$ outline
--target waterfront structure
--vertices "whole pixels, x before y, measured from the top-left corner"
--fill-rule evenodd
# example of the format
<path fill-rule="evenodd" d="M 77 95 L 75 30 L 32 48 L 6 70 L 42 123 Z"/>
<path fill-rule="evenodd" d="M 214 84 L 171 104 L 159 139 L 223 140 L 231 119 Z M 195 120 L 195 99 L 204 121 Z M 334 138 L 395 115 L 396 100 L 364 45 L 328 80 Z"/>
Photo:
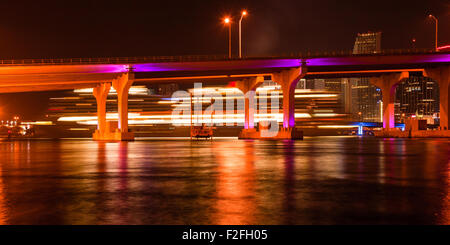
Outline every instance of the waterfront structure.
<path fill-rule="evenodd" d="M 396 87 L 396 102 L 397 108 L 395 114 L 397 123 L 403 121 L 407 118 L 415 117 L 428 119 L 428 124 L 435 124 L 434 119 L 439 112 L 439 86 L 432 79 L 421 76 L 412 76 Z"/>
<path fill-rule="evenodd" d="M 382 122 L 381 114 L 382 108 L 381 110 L 382 97 L 380 88 L 378 88 L 370 82 L 369 78 L 364 77 L 362 78 L 352 78 L 350 79 L 352 91 L 351 90 L 352 98 L 352 113 L 353 119 L 358 121 L 365 122 Z"/>

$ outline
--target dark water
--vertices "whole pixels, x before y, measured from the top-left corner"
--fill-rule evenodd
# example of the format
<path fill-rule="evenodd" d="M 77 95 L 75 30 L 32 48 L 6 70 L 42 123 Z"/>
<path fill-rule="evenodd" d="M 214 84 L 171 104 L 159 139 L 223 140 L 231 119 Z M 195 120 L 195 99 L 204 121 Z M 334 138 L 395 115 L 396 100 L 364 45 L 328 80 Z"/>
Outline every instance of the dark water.
<path fill-rule="evenodd" d="M 41 140 L 0 142 L 0 224 L 450 224 L 450 186 L 449 139 L 387 139 L 344 137 L 314 137 L 299 141 L 241 141 L 234 139 L 217 139 L 211 142 L 168 139 L 115 143 L 99 143 L 88 140 L 70 140 L 50 141 Z"/>

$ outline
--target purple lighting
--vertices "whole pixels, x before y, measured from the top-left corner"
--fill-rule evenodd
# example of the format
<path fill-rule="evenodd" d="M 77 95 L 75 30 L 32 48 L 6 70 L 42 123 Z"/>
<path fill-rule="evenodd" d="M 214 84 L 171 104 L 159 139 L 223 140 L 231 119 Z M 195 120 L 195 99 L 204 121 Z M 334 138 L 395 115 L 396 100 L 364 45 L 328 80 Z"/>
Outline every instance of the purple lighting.
<path fill-rule="evenodd" d="M 301 63 L 302 59 L 252 59 L 250 60 L 211 61 L 209 62 L 174 62 L 137 64 L 133 65 L 135 72 L 161 72 L 184 71 L 197 71 L 240 70 L 252 70 L 276 68 L 288 68 L 299 67 Z M 339 66 L 353 66 L 376 65 L 414 64 L 435 63 L 450 63 L 450 54 L 446 53 L 436 54 L 410 55 L 382 55 L 360 56 L 335 57 L 303 59 L 308 66 L 316 67 Z M 111 69 L 121 70 L 116 68 L 109 68 Z"/>
<path fill-rule="evenodd" d="M 226 61 L 198 62 L 180 62 L 160 63 L 156 63 L 138 64 L 134 65 L 135 71 L 138 72 L 159 72 L 182 71 L 197 71 L 220 70 L 228 70 L 251 69 L 280 68 L 284 68 L 297 67 L 300 65 L 300 59 L 260 59 L 262 60 Z"/>
<path fill-rule="evenodd" d="M 127 72 L 129 67 L 128 65 L 115 65 L 110 64 L 112 65 L 95 65 L 86 67 L 84 72 L 87 73 L 120 73 Z"/>
<path fill-rule="evenodd" d="M 37 66 L 6 66 L 0 68 L 0 74 L 20 74 L 65 73 L 119 73 L 128 72 L 131 65 L 134 72 L 170 72 L 195 71 L 199 72 L 216 71 L 230 71 L 245 70 L 264 73 L 265 69 L 289 68 L 300 67 L 303 60 L 310 67 L 328 67 L 351 66 L 374 66 L 405 65 L 424 65 L 428 63 L 450 63 L 450 53 L 432 53 L 430 54 L 404 55 L 378 55 L 335 57 L 316 58 L 304 59 L 278 59 L 268 58 L 241 60 L 213 61 L 189 62 L 142 63 L 134 64 L 101 64 L 91 65 L 87 64 L 81 65 L 59 65 Z"/>

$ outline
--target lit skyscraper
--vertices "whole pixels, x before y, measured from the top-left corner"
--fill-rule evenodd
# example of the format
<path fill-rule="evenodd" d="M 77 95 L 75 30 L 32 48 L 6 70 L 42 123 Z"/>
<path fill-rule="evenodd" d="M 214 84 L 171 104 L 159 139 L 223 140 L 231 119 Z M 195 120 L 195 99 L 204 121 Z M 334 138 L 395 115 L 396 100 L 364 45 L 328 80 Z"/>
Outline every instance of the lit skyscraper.
<path fill-rule="evenodd" d="M 377 53 L 381 51 L 381 32 L 370 32 L 368 33 L 359 33 L 357 37 L 354 45 L 353 54 L 366 54 Z"/>
<path fill-rule="evenodd" d="M 381 122 L 381 98 L 382 98 L 380 89 L 370 83 L 368 78 L 353 78 L 349 80 L 352 88 L 352 107 L 351 109 L 353 118 L 358 121 L 375 122 Z M 359 33 L 354 44 L 353 54 L 373 54 L 381 52 L 381 32 L 370 32 L 368 33 Z"/>
<path fill-rule="evenodd" d="M 421 76 L 412 76 L 404 82 L 399 84 L 396 90 L 396 109 L 395 116 L 397 122 L 402 122 L 402 119 L 415 115 L 415 116 L 427 119 L 429 124 L 435 124 L 434 119 L 439 111 L 439 94 L 438 85 L 432 79 Z"/>

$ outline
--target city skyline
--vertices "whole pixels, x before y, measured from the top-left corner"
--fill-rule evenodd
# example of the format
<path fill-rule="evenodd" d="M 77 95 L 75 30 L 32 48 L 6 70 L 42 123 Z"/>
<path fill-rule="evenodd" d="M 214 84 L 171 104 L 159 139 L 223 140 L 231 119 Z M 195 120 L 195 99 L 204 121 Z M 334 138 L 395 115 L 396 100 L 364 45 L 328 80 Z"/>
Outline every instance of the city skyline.
<path fill-rule="evenodd" d="M 22 225 L 87 225 L 60 229 L 53 226 L 25 229 L 39 232 L 38 238 L 73 232 L 78 239 L 83 231 L 98 230 L 100 236 L 130 240 L 145 234 L 150 242 L 162 240 L 168 243 L 276 243 L 282 237 L 298 243 L 308 233 L 318 242 L 324 237 L 362 243 L 353 235 L 371 231 L 364 239 L 383 236 L 376 229 L 344 225 L 450 225 L 450 9 L 450 0 L 411 1 L 253 0 L 208 1 L 204 0 L 177 1 L 135 0 L 118 2 L 98 0 L 60 1 L 5 1 L 0 5 L 0 225 L 15 225 L 2 230 L 16 237 Z M 409 235 L 403 227 L 386 229 L 405 243 L 405 238 L 417 239 L 419 232 Z M 296 225 L 342 225 L 343 232 L 327 228 L 324 235 L 310 227 Z M 436 234 L 427 228 L 419 227 L 427 241 Z M 100 228 L 88 225 L 137 225 Z"/>

